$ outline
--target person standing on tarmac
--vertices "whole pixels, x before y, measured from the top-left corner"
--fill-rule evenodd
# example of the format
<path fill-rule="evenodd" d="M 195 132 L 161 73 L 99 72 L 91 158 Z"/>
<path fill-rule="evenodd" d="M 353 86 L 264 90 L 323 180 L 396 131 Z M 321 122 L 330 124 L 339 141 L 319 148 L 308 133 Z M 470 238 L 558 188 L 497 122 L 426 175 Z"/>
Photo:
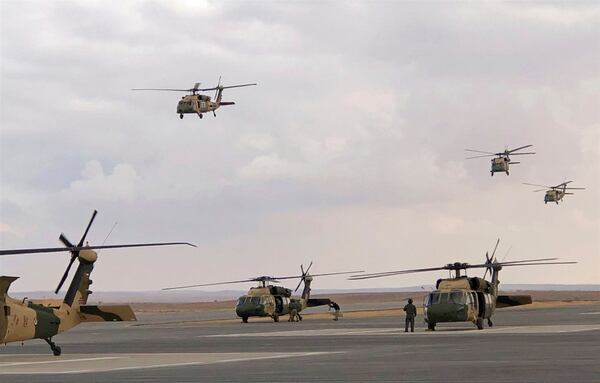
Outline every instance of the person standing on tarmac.
<path fill-rule="evenodd" d="M 410 323 L 411 332 L 414 332 L 414 328 L 415 318 L 417 314 L 416 306 L 412 304 L 414 303 L 413 302 L 412 298 L 408 298 L 408 305 L 407 303 L 404 307 L 404 311 L 406 312 L 405 327 L 405 332 L 408 332 L 409 325 Z"/>
<path fill-rule="evenodd" d="M 341 316 L 340 310 L 340 306 L 336 303 L 337 302 L 331 301 L 329 305 L 330 309 L 332 309 L 335 311 L 331 314 L 333 314 L 333 319 L 334 321 L 338 321 L 340 316 Z"/>

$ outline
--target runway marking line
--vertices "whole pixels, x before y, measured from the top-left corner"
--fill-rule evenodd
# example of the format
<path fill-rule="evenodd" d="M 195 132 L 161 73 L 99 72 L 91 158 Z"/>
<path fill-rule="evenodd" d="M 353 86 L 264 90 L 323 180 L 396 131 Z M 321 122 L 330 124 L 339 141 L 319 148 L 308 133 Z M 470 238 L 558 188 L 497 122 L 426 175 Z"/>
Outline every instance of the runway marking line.
<path fill-rule="evenodd" d="M 298 357 L 306 357 L 322 355 L 341 354 L 345 351 L 334 351 L 330 352 L 314 352 L 294 353 L 270 355 L 232 358 L 210 361 L 202 361 L 165 363 L 146 365 L 106 368 L 54 371 L 17 371 L 13 372 L 7 371 L 0 371 L 0 375 L 52 375 L 75 374 L 98 373 L 103 373 L 119 371 L 152 369 L 174 367 L 183 367 L 187 366 L 217 364 L 275 359 Z M 17 366 L 35 364 L 45 364 L 67 362 L 74 362 L 115 359 L 125 359 L 143 356 L 170 355 L 168 354 L 132 354 L 127 356 L 87 358 L 63 360 L 51 361 L 29 362 L 0 363 L 0 366 Z M 204 355 L 201 352 L 197 355 Z"/>
<path fill-rule="evenodd" d="M 600 324 L 592 324 L 588 325 L 552 325 L 530 326 L 518 326 L 496 327 L 479 331 L 473 328 L 442 328 L 437 331 L 419 331 L 409 334 L 424 336 L 473 335 L 496 334 L 551 334 L 570 333 L 600 330 Z M 230 337 L 296 337 L 315 336 L 322 337 L 327 336 L 331 337 L 340 336 L 360 336 L 369 335 L 378 336 L 408 334 L 404 334 L 404 328 L 384 328 L 364 329 L 356 328 L 352 329 L 334 328 L 326 329 L 280 331 L 249 333 L 223 334 L 202 335 L 197 337 L 202 338 L 221 337 L 225 338 Z"/>
<path fill-rule="evenodd" d="M 53 360 L 46 361 L 30 362 L 0 362 L 0 367 L 18 366 L 27 365 L 49 364 L 62 363 L 78 362 L 89 361 L 108 360 L 119 359 L 123 359 L 128 358 L 126 355 L 122 357 L 105 357 L 87 358 L 75 359 Z"/>

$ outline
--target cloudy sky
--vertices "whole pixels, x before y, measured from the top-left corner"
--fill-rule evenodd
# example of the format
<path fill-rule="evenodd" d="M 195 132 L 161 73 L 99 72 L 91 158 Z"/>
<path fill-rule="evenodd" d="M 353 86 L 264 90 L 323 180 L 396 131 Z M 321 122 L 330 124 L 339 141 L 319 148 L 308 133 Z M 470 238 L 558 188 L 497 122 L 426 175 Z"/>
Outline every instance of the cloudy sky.
<path fill-rule="evenodd" d="M 298 272 L 300 263 L 315 261 L 314 272 L 362 269 L 369 271 L 437 266 L 456 261 L 481 262 L 500 236 L 499 259 L 558 257 L 580 263 L 563 267 L 513 268 L 502 273 L 503 283 L 599 283 L 600 272 L 600 6 L 591 2 L 572 3 L 328 2 L 205 2 L 197 1 L 49 2 L 0 1 L 0 248 L 55 246 L 60 232 L 77 242 L 94 208 L 100 211 L 88 239 L 100 245 L 115 222 L 119 222 L 107 243 L 186 240 L 199 247 L 101 251 L 94 277 L 96 290 L 150 290 L 168 286 Z M 213 87 L 221 75 L 225 84 L 257 82 L 258 87 L 227 90 L 223 99 L 237 103 L 201 120 L 189 114 L 181 121 L 175 111 L 180 94 L 167 92 L 130 92 L 135 87 L 191 87 L 196 82 Z M 69 259 L 67 253 L 2 258 L 0 274 L 21 276 L 14 290 L 53 289 Z M 489 159 L 466 160 L 465 148 L 495 151 L 533 143 L 536 156 L 523 156 L 508 175 L 489 176 Z M 444 274 L 431 273 L 366 281 L 322 278 L 314 286 L 324 288 L 396 287 L 430 283 Z M 543 195 L 520 183 L 557 184 L 565 180 L 586 188 L 557 206 L 543 204 Z"/>

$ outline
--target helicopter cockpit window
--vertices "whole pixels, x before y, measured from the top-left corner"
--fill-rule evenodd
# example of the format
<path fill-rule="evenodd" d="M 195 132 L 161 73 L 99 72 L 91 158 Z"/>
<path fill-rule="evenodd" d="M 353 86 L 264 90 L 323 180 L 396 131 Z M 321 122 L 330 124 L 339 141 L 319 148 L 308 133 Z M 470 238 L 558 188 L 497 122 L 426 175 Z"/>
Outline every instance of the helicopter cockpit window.
<path fill-rule="evenodd" d="M 252 297 L 251 299 L 251 303 L 256 304 L 260 304 L 261 302 L 261 298 L 259 297 Z"/>
<path fill-rule="evenodd" d="M 238 305 L 244 304 L 246 300 L 246 297 L 240 297 L 238 300 Z"/>
<path fill-rule="evenodd" d="M 430 305 L 439 303 L 440 299 L 440 293 L 434 292 L 429 294 L 429 299 L 428 297 L 427 305 Z"/>
<path fill-rule="evenodd" d="M 448 303 L 464 304 L 465 302 L 465 298 L 463 292 L 450 292 L 448 298 Z"/>

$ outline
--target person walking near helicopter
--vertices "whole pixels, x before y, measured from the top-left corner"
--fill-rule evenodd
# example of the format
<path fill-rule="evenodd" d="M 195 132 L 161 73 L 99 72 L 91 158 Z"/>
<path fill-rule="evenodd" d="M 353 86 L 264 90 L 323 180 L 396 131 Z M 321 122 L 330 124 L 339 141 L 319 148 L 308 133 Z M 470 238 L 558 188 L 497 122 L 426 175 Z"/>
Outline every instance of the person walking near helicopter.
<path fill-rule="evenodd" d="M 331 314 L 333 314 L 333 319 L 334 321 L 338 321 L 340 316 L 341 316 L 340 310 L 340 306 L 336 303 L 337 302 L 331 301 L 329 305 L 330 309 L 332 309 L 335 311 Z"/>
<path fill-rule="evenodd" d="M 413 302 L 412 298 L 408 298 L 408 304 L 405 305 L 403 309 L 406 313 L 405 326 L 405 332 L 408 332 L 409 324 L 412 332 L 414 332 L 414 328 L 415 318 L 417 314 L 416 306 L 412 304 L 414 303 Z"/>

